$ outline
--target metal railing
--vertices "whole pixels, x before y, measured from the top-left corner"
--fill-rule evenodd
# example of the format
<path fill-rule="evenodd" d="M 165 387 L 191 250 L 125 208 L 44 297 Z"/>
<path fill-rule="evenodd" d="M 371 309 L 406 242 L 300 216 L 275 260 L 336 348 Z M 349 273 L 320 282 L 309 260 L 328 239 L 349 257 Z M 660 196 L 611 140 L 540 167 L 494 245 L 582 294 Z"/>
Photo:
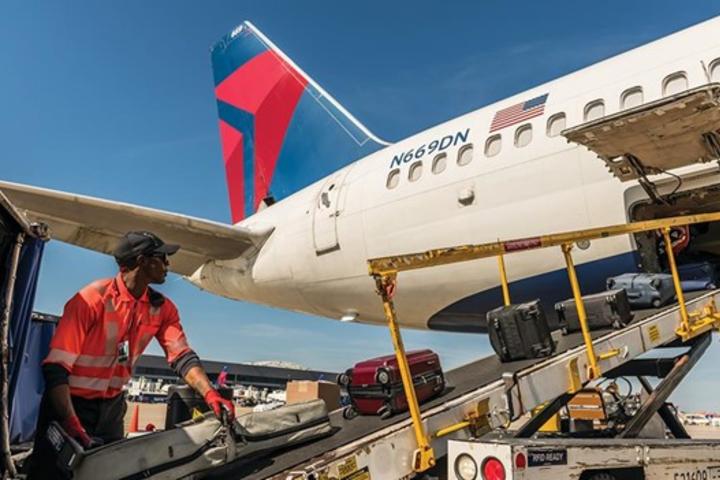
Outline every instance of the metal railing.
<path fill-rule="evenodd" d="M 670 232 L 671 228 L 700 223 L 720 221 L 720 212 L 665 218 L 512 240 L 435 249 L 407 254 L 368 259 L 369 272 L 376 282 L 377 292 L 381 297 L 408 403 L 417 445 L 413 460 L 413 467 L 416 472 L 425 471 L 435 465 L 435 456 L 423 424 L 399 327 L 393 297 L 396 289 L 398 274 L 405 271 L 493 257 L 497 257 L 504 304 L 510 305 L 510 293 L 504 258 L 508 254 L 551 247 L 561 247 L 577 311 L 588 361 L 588 379 L 595 379 L 603 375 L 598 362 L 620 354 L 620 350 L 612 350 L 598 355 L 594 350 L 581 292 L 572 255 L 573 244 L 616 236 L 656 230 L 662 235 L 679 307 L 681 321 L 675 332 L 682 340 L 686 341 L 712 329 L 720 329 L 720 316 L 713 301 L 697 312 L 688 312 L 671 243 Z M 570 375 L 577 378 L 572 384 L 579 388 L 579 375 L 571 370 Z M 455 431 L 453 427 L 447 427 L 446 432 Z M 463 427 L 470 422 L 462 422 Z"/>

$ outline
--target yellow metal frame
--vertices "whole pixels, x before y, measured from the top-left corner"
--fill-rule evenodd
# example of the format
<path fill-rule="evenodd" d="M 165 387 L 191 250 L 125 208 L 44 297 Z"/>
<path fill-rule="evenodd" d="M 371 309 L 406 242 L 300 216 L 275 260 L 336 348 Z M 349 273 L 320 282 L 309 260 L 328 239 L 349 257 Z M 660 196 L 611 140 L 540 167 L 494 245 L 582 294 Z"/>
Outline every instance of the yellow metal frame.
<path fill-rule="evenodd" d="M 502 254 L 497 255 L 499 271 L 500 272 L 501 286 L 503 295 L 504 305 L 508 307 L 511 303 L 509 291 L 509 287 L 504 259 L 504 255 Z"/>
<path fill-rule="evenodd" d="M 404 271 L 492 257 L 497 258 L 504 305 L 509 305 L 511 301 L 504 256 L 511 253 L 560 246 L 563 254 L 584 340 L 588 362 L 587 378 L 592 379 L 602 376 L 599 362 L 621 355 L 619 348 L 597 355 L 594 350 L 580 288 L 571 252 L 574 243 L 616 236 L 656 230 L 662 233 L 678 302 L 681 320 L 676 332 L 685 341 L 712 329 L 720 329 L 720 314 L 713 300 L 698 312 L 688 312 L 682 290 L 669 234 L 672 227 L 676 227 L 699 223 L 720 221 L 720 212 L 709 213 L 652 220 L 512 240 L 470 245 L 464 245 L 394 256 L 382 257 L 368 260 L 369 272 L 375 279 L 378 293 L 381 297 L 408 403 L 418 447 L 414 454 L 413 467 L 416 472 L 425 471 L 435 465 L 435 456 L 423 423 L 412 380 L 398 323 L 393 300 L 398 274 Z M 568 365 L 572 392 L 582 388 L 577 362 Z M 437 432 L 434 437 L 443 436 L 473 425 L 473 418 Z"/>
<path fill-rule="evenodd" d="M 397 318 L 392 298 L 394 294 L 396 275 L 383 275 L 375 276 L 377 292 L 382 298 L 385 316 L 387 318 L 405 393 L 412 420 L 414 432 L 418 446 L 414 453 L 413 464 L 414 471 L 419 472 L 425 471 L 434 466 L 436 462 L 434 453 L 422 422 L 421 415 L 402 339 L 396 318 Z"/>

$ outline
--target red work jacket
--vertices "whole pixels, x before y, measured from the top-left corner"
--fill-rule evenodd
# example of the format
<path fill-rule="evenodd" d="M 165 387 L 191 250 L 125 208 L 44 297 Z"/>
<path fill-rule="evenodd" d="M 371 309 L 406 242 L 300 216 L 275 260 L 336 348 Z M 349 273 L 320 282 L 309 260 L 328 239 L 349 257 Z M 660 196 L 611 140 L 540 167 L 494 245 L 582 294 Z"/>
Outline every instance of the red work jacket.
<path fill-rule="evenodd" d="M 120 394 L 124 385 L 129 381 L 134 363 L 154 336 L 159 341 L 169 363 L 190 350 L 180 322 L 176 306 L 166 297 L 160 306 L 151 305 L 147 289 L 139 299 L 135 299 L 127 289 L 119 273 L 115 278 L 99 280 L 85 287 L 67 302 L 61 319 L 51 341 L 49 354 L 43 363 L 54 363 L 63 366 L 69 373 L 70 394 L 88 399 L 111 398 Z"/>

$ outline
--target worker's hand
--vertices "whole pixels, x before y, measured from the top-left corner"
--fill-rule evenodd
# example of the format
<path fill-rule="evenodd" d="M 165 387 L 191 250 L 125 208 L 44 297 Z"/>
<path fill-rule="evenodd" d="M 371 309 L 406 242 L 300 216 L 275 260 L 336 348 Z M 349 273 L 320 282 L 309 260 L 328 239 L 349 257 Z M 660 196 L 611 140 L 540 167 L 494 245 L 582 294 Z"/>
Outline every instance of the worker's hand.
<path fill-rule="evenodd" d="M 211 408 L 218 419 L 223 419 L 223 411 L 224 411 L 228 422 L 234 421 L 235 417 L 234 406 L 232 402 L 224 398 L 214 389 L 211 389 L 205 394 L 204 399 L 207 405 Z"/>
<path fill-rule="evenodd" d="M 82 425 L 77 415 L 73 415 L 62 421 L 62 426 L 66 433 L 77 441 L 86 449 L 92 446 L 93 441 Z"/>

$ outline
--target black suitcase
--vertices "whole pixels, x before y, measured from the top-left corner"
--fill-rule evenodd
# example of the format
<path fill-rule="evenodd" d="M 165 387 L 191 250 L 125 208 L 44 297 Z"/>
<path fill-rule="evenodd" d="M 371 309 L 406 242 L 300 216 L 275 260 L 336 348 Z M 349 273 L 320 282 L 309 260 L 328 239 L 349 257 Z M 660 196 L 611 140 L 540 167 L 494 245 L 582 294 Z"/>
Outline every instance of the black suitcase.
<path fill-rule="evenodd" d="M 593 330 L 609 328 L 619 329 L 629 324 L 633 317 L 627 293 L 624 289 L 614 289 L 591 295 L 583 296 L 583 300 L 589 329 Z M 557 303 L 555 307 L 561 328 L 565 334 L 576 332 L 581 330 L 574 298 Z"/>
<path fill-rule="evenodd" d="M 553 340 L 547 319 L 538 300 L 531 302 L 500 307 L 487 313 L 488 332 L 491 344 L 493 348 L 502 362 L 525 359 L 545 357 L 553 354 L 555 350 L 555 344 Z"/>

